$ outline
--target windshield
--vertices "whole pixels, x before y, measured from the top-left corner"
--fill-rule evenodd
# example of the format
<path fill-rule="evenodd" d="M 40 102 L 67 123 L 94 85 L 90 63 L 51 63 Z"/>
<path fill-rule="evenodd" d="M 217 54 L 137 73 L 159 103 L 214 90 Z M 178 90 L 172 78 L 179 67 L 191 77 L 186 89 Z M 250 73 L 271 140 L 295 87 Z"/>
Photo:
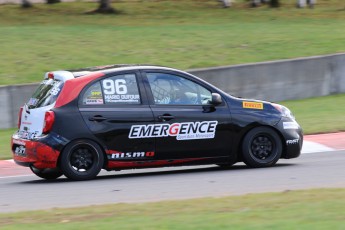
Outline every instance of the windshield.
<path fill-rule="evenodd" d="M 33 94 L 28 103 L 27 104 L 29 108 L 30 109 L 42 107 L 50 105 L 55 102 L 63 86 L 63 82 L 58 80 L 52 79 L 46 79 L 41 82 L 39 86 Z"/>

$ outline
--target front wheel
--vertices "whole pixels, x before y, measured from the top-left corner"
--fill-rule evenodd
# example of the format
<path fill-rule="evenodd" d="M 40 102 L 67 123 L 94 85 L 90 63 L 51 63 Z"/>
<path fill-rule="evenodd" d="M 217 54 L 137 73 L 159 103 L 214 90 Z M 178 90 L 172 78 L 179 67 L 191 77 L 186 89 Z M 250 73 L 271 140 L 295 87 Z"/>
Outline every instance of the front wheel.
<path fill-rule="evenodd" d="M 104 157 L 103 152 L 97 143 L 89 140 L 77 140 L 79 141 L 74 141 L 67 145 L 65 149 L 63 150 L 60 161 L 60 166 L 61 170 L 66 177 L 73 180 L 87 180 L 95 178 L 98 174 L 102 168 L 104 163 Z"/>
<path fill-rule="evenodd" d="M 61 169 L 55 168 L 50 168 L 42 169 L 38 169 L 33 166 L 30 166 L 31 171 L 36 175 L 41 178 L 49 180 L 53 180 L 58 178 L 64 174 L 59 170 Z"/>
<path fill-rule="evenodd" d="M 282 143 L 280 138 L 276 132 L 272 129 L 268 127 L 257 127 L 248 132 L 243 141 L 242 146 L 242 152 L 243 160 L 245 164 L 251 167 L 266 167 L 273 166 L 280 159 L 282 152 Z"/>

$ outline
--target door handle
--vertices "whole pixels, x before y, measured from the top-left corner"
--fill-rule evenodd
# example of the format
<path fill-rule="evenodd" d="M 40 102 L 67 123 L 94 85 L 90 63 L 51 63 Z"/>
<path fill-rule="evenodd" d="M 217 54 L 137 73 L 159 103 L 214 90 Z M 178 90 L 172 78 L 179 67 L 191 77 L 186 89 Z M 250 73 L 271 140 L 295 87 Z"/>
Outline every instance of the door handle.
<path fill-rule="evenodd" d="M 96 115 L 92 117 L 89 117 L 89 121 L 93 121 L 100 122 L 108 119 L 100 115 Z"/>
<path fill-rule="evenodd" d="M 174 119 L 174 116 L 173 116 L 169 114 L 165 114 L 163 115 L 159 115 L 158 118 L 159 121 L 168 121 Z"/>

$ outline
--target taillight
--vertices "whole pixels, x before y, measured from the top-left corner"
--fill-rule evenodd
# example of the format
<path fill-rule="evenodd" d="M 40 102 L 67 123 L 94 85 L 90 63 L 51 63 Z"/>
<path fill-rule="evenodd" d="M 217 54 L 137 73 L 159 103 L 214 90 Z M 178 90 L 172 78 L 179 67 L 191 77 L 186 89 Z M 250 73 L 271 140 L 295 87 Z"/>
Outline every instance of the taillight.
<path fill-rule="evenodd" d="M 53 126 L 55 119 L 55 115 L 53 111 L 47 111 L 45 114 L 44 125 L 43 130 L 43 134 L 46 134 L 50 132 Z"/>
<path fill-rule="evenodd" d="M 18 129 L 20 129 L 21 121 L 22 114 L 23 110 L 23 107 L 21 107 L 19 111 L 18 118 L 18 125 L 17 123 Z"/>
<path fill-rule="evenodd" d="M 48 73 L 48 78 L 50 79 L 54 79 L 54 74 L 51 72 Z"/>

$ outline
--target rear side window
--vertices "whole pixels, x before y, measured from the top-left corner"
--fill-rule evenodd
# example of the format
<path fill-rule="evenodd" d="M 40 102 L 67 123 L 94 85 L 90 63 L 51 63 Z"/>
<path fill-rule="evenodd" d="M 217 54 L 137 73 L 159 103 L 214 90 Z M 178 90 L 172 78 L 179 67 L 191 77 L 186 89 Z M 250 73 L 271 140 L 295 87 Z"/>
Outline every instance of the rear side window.
<path fill-rule="evenodd" d="M 88 88 L 83 97 L 83 104 L 86 105 L 104 104 L 103 95 L 101 87 L 100 82 L 97 82 L 93 84 Z"/>
<path fill-rule="evenodd" d="M 110 105 L 123 104 L 140 104 L 141 102 L 138 86 L 136 79 L 136 74 L 124 74 L 122 75 L 118 75 L 107 78 L 96 82 L 89 87 L 85 92 L 82 98 L 83 105 L 97 105 L 95 104 L 101 105 L 106 104 Z"/>
<path fill-rule="evenodd" d="M 52 79 L 46 79 L 41 82 L 39 86 L 33 94 L 27 104 L 30 110 L 31 109 L 38 108 L 50 105 L 54 103 L 59 95 L 63 86 L 63 82 L 58 80 Z"/>

